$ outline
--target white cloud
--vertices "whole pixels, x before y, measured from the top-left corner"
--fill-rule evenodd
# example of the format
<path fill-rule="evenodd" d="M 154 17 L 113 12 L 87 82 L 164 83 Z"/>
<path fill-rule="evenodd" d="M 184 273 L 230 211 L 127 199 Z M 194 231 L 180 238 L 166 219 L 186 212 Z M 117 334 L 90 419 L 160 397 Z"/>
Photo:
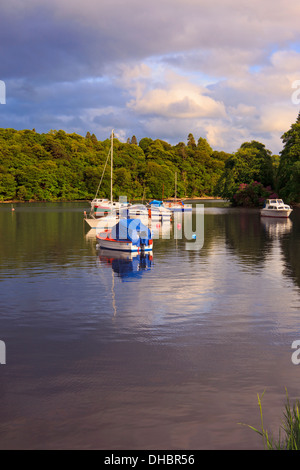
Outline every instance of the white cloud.
<path fill-rule="evenodd" d="M 261 109 L 260 120 L 258 125 L 258 129 L 262 132 L 281 135 L 290 127 L 291 123 L 295 122 L 297 115 L 297 110 L 295 113 L 295 108 L 289 107 L 284 108 L 283 106 L 274 106 Z"/>
<path fill-rule="evenodd" d="M 168 138 L 173 143 L 185 141 L 188 133 L 207 138 L 212 146 L 232 152 L 245 140 L 259 139 L 275 153 L 280 152 L 280 137 L 294 121 L 299 109 L 292 102 L 293 82 L 300 79 L 299 25 L 300 3 L 293 0 L 239 0 L 168 0 L 146 3 L 139 0 L 87 0 L 83 3 L 78 0 L 54 0 L 45 3 L 40 0 L 12 0 L 1 7 L 0 40 L 5 46 L 0 52 L 2 80 L 21 80 L 30 92 L 20 88 L 7 86 L 7 105 L 1 109 L 2 126 L 6 121 L 13 125 L 13 112 L 17 123 L 21 123 L 22 111 L 32 127 L 38 128 L 45 114 L 48 122 L 57 122 L 57 116 L 65 116 L 61 122 L 70 123 L 78 117 L 84 125 L 82 134 L 91 129 L 97 134 L 97 127 L 105 132 L 113 121 L 119 126 L 119 136 L 141 135 L 156 138 Z M 15 108 L 9 106 L 13 100 Z"/>
<path fill-rule="evenodd" d="M 172 117 L 180 119 L 206 117 L 211 117 L 221 115 L 225 116 L 225 110 L 223 104 L 214 100 L 208 96 L 203 95 L 196 90 L 189 87 L 184 88 L 174 86 L 170 89 L 158 89 L 152 90 L 146 93 L 141 97 L 130 101 L 127 105 L 136 112 L 142 115 L 147 114 L 151 115 L 154 114 L 166 117 Z"/>
<path fill-rule="evenodd" d="M 155 115 L 170 118 L 184 119 L 206 117 L 225 116 L 225 109 L 222 103 L 216 101 L 209 96 L 210 92 L 201 85 L 198 86 L 190 82 L 187 78 L 173 72 L 169 71 L 162 75 L 160 81 L 156 82 L 151 79 L 152 77 L 148 74 L 146 78 L 148 79 L 147 84 L 144 80 L 145 76 L 141 76 L 141 81 L 136 79 L 135 75 L 130 87 L 131 93 L 134 97 L 128 102 L 128 107 L 141 115 Z M 146 71 L 149 72 L 149 67 Z"/>

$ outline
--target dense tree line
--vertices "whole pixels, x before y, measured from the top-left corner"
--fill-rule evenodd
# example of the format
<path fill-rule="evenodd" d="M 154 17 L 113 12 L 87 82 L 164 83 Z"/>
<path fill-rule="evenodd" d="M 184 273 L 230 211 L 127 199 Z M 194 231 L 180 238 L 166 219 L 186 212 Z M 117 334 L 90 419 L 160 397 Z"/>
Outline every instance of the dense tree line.
<path fill-rule="evenodd" d="M 74 200 L 84 200 L 93 198 L 97 189 L 108 156 L 111 143 L 109 138 L 104 141 L 98 141 L 95 135 L 88 133 L 85 137 L 75 134 L 68 134 L 61 130 L 42 134 L 29 130 L 0 129 L 0 200 L 47 201 Z M 175 196 L 175 173 L 177 173 L 177 197 L 189 197 L 213 194 L 217 183 L 223 172 L 226 159 L 230 156 L 222 152 L 213 152 L 205 139 L 200 138 L 197 144 L 189 141 L 187 145 L 183 143 L 173 146 L 166 142 L 158 139 L 142 138 L 139 144 L 134 136 L 125 143 L 121 143 L 118 139 L 114 138 L 113 183 L 114 199 L 124 194 L 129 199 L 166 198 Z M 108 163 L 98 197 L 110 197 L 110 165 Z"/>
<path fill-rule="evenodd" d="M 300 202 L 300 112 L 296 121 L 287 132 L 282 135 L 283 148 L 279 155 L 272 155 L 270 151 L 266 149 L 264 145 L 255 141 L 243 143 L 238 151 L 226 160 L 224 172 L 218 183 L 217 193 L 221 194 L 223 197 L 228 198 L 236 205 L 261 205 L 266 197 L 278 197 L 283 198 L 285 202 L 290 203 Z"/>
<path fill-rule="evenodd" d="M 234 154 L 213 150 L 205 139 L 201 137 L 196 141 L 193 135 L 189 133 L 186 143 L 180 142 L 173 146 L 166 142 L 158 139 L 142 138 L 139 143 L 134 135 L 122 144 L 118 139 L 114 138 L 114 198 L 125 195 L 129 200 L 173 197 L 175 190 L 175 174 L 177 174 L 177 197 L 220 196 L 229 199 L 236 204 L 260 204 L 263 198 L 275 191 L 288 201 L 299 201 L 300 189 L 300 116 L 295 124 L 282 136 L 284 147 L 280 155 L 273 155 L 258 141 L 245 142 Z M 0 129 L 0 201 L 15 200 L 32 201 L 88 200 L 93 198 L 103 171 L 110 147 L 110 138 L 99 142 L 95 135 L 88 132 L 85 137 L 75 134 L 68 134 L 62 130 L 40 134 L 32 130 Z M 108 164 L 98 197 L 110 197 L 110 169 Z"/>

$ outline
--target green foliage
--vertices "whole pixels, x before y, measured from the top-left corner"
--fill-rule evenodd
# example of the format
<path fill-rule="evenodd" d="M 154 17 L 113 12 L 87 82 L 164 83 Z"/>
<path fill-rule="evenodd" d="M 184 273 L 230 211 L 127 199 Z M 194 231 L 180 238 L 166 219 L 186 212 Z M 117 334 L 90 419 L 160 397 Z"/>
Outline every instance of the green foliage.
<path fill-rule="evenodd" d="M 232 196 L 231 202 L 236 206 L 242 206 L 249 207 L 262 206 L 266 198 L 279 198 L 274 192 L 270 186 L 264 187 L 260 182 L 254 181 L 249 184 L 244 183 L 240 185 L 236 193 Z"/>
<path fill-rule="evenodd" d="M 16 190 L 16 182 L 14 176 L 10 174 L 6 173 L 2 174 L 0 172 L 0 201 L 10 200 L 14 197 Z"/>
<path fill-rule="evenodd" d="M 286 133 L 283 134 L 282 138 L 284 146 L 282 151 L 280 154 L 280 159 L 277 174 L 277 186 L 279 194 L 288 202 L 300 202 L 300 172 L 299 174 L 300 166 L 300 112 L 297 119 L 297 120 Z"/>
<path fill-rule="evenodd" d="M 283 414 L 284 419 L 279 429 L 279 433 L 277 441 L 267 430 L 264 424 L 262 408 L 262 401 L 263 393 L 261 399 L 258 395 L 258 404 L 260 412 L 260 417 L 261 425 L 260 429 L 255 428 L 254 426 L 248 425 L 247 426 L 254 431 L 259 434 L 262 438 L 265 449 L 270 450 L 287 450 L 291 451 L 300 450 L 300 402 L 298 400 L 291 406 L 287 390 L 286 391 L 286 399 L 285 410 Z"/>
<path fill-rule="evenodd" d="M 166 165 L 161 165 L 153 161 L 149 161 L 147 167 L 145 177 L 146 186 L 147 190 L 147 198 L 161 199 L 164 197 L 169 197 L 174 185 L 174 178 L 173 174 Z"/>
<path fill-rule="evenodd" d="M 284 137 L 285 147 L 280 158 L 271 154 L 264 145 L 256 141 L 246 142 L 233 154 L 213 150 L 205 138 L 201 137 L 196 141 L 192 133 L 187 136 L 187 143 L 181 142 L 174 146 L 160 139 L 155 140 L 145 137 L 138 143 L 135 136 L 121 144 L 118 139 L 114 138 L 114 186 L 114 199 L 126 195 L 128 199 L 157 198 L 167 198 L 175 196 L 175 173 L 177 173 L 177 197 L 220 196 L 232 200 L 242 183 L 249 185 L 255 180 L 264 187 L 273 186 L 275 168 L 277 179 L 285 192 L 295 199 L 299 196 L 300 178 L 300 124 L 296 123 Z M 55 201 L 92 199 L 95 195 L 110 148 L 110 138 L 99 142 L 95 135 L 88 132 L 85 137 L 74 133 L 68 134 L 62 130 L 51 130 L 47 133 L 40 134 L 32 130 L 0 129 L 0 201 L 16 199 L 23 201 Z M 107 165 L 98 197 L 110 197 L 110 169 Z"/>
<path fill-rule="evenodd" d="M 196 148 L 196 143 L 194 137 L 192 133 L 191 132 L 188 136 L 188 145 L 187 143 L 188 147 L 189 147 L 193 149 Z"/>
<path fill-rule="evenodd" d="M 243 143 L 236 153 L 226 160 L 224 172 L 219 181 L 217 187 L 222 196 L 231 200 L 241 184 L 249 184 L 254 181 L 258 181 L 264 186 L 273 186 L 274 182 L 274 169 L 270 150 L 265 149 L 264 145 L 256 141 Z"/>
<path fill-rule="evenodd" d="M 148 152 L 147 153 L 148 148 L 153 141 L 152 139 L 148 138 L 142 138 L 139 143 L 139 146 L 143 151 L 146 156 Z"/>

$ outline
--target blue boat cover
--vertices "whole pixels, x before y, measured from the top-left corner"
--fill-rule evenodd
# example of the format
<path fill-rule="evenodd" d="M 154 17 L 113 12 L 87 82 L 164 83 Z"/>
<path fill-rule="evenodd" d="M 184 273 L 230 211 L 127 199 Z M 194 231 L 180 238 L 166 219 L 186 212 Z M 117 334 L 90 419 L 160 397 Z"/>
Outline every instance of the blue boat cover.
<path fill-rule="evenodd" d="M 134 245 L 138 246 L 145 245 L 149 245 L 149 241 L 152 239 L 152 235 L 150 229 L 142 223 L 140 219 L 120 219 L 118 223 L 112 228 L 111 237 L 116 240 L 127 240 L 131 241 Z"/>
<path fill-rule="evenodd" d="M 142 277 L 144 271 L 150 270 L 152 266 L 152 258 L 147 254 L 143 256 L 139 255 L 131 260 L 117 259 L 119 258 L 113 259 L 112 264 L 112 269 L 124 282 L 135 279 L 138 279 Z"/>
<path fill-rule="evenodd" d="M 157 206 L 159 207 L 163 205 L 163 202 L 158 200 L 153 200 L 148 203 L 151 205 Z"/>

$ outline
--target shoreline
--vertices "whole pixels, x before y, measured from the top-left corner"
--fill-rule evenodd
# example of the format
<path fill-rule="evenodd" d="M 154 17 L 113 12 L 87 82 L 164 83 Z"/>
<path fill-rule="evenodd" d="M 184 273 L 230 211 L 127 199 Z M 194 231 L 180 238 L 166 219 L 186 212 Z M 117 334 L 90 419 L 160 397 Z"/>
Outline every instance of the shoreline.
<path fill-rule="evenodd" d="M 0 204 L 14 204 L 21 203 L 19 204 L 26 203 L 63 203 L 61 202 L 68 203 L 79 202 L 86 203 L 84 202 L 90 203 L 90 200 L 61 200 L 57 201 L 39 200 L 31 200 L 27 201 L 17 200 L 9 200 L 7 201 L 0 201 Z M 187 197 L 181 198 L 177 198 L 178 201 L 179 200 L 185 201 L 200 200 L 222 200 L 224 199 L 220 197 L 208 196 L 199 197 L 193 197 L 189 198 Z M 175 201 L 176 199 L 174 198 L 166 198 L 171 201 Z M 139 201 L 142 199 L 134 199 L 132 201 Z"/>
<path fill-rule="evenodd" d="M 11 200 L 7 201 L 0 201 L 0 204 L 17 204 L 30 203 L 34 204 L 35 203 L 60 203 L 64 202 L 65 203 L 80 202 L 84 203 L 85 202 L 90 203 L 90 201 L 88 200 L 63 200 L 57 201 L 39 200 L 31 200 L 27 201 L 17 200 Z"/>

